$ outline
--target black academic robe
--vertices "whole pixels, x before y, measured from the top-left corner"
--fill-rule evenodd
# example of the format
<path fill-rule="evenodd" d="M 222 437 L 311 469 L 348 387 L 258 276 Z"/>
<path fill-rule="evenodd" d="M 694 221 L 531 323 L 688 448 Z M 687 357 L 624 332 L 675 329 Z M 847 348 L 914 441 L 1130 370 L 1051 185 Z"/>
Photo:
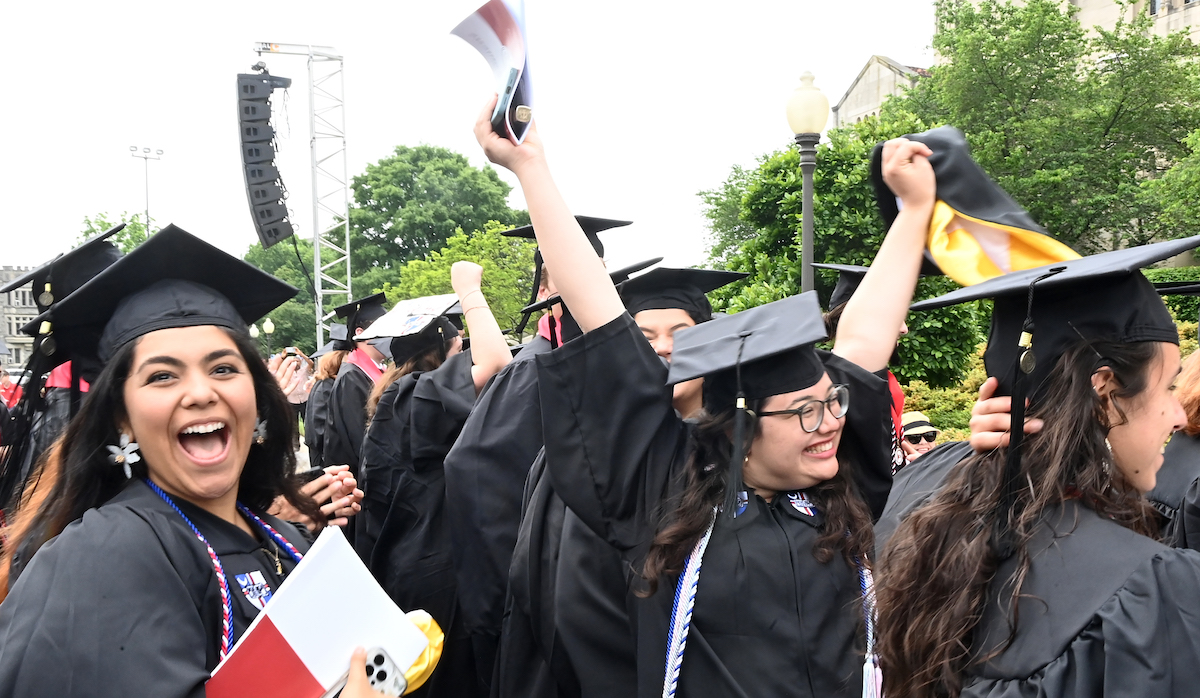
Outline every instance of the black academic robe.
<path fill-rule="evenodd" d="M 324 450 L 326 433 L 329 427 L 330 396 L 336 379 L 324 379 L 315 382 L 310 393 L 305 415 L 305 443 L 308 449 L 310 466 L 314 468 L 322 468 L 328 465 L 324 460 L 323 454 Z"/>
<path fill-rule="evenodd" d="M 963 698 L 995 698 L 1111 696 L 1195 696 L 1200 643 L 1200 552 L 1172 549 L 1103 518 L 1074 499 L 1048 510 L 1028 546 L 1031 565 L 1023 587 L 1012 645 L 964 676 Z M 1003 647 L 1010 635 L 1011 587 L 1007 586 L 1019 558 L 1015 555 L 1000 565 L 972 649 L 977 658 Z"/>
<path fill-rule="evenodd" d="M 620 553 L 586 526 L 555 493 L 545 469 L 544 451 L 535 462 L 526 485 L 526 502 L 510 571 L 509 589 L 492 696 L 499 698 L 549 698 L 626 696 L 637 694 L 637 659 L 625 562 Z"/>
<path fill-rule="evenodd" d="M 883 512 L 874 525 L 876 553 L 875 559 L 878 560 L 887 543 L 905 518 L 915 510 L 925 504 L 940 490 L 953 467 L 974 453 L 969 442 L 947 442 L 936 447 L 913 461 L 895 474 L 892 488 Z"/>
<path fill-rule="evenodd" d="M 427 683 L 411 695 L 455 697 L 477 695 L 478 689 L 473 651 L 459 613 L 448 526 L 444 512 L 445 491 L 442 463 L 472 408 L 476 397 L 470 351 L 452 356 L 435 371 L 406 374 L 385 390 L 365 437 L 362 456 L 363 510 L 356 518 L 355 549 L 393 601 L 403 610 L 422 609 L 429 612 L 446 634 L 441 660 Z"/>
<path fill-rule="evenodd" d="M 0 695 L 15 698 L 30 696 L 203 697 L 205 681 L 219 661 L 222 610 L 218 584 L 210 556 L 180 516 L 141 480 L 134 480 L 112 500 L 89 512 L 39 549 L 0 607 Z M 235 642 L 295 564 L 285 551 L 278 555 L 283 574 L 277 572 L 274 543 L 255 539 L 241 529 L 177 498 L 176 502 L 213 546 L 224 567 L 231 593 Z M 262 517 L 303 554 L 309 545 L 296 528 L 271 516 Z"/>
<path fill-rule="evenodd" d="M 1200 550 L 1200 437 L 1192 437 L 1181 431 L 1175 433 L 1163 452 L 1163 464 L 1157 474 L 1156 487 L 1146 496 L 1164 518 L 1160 538 L 1164 543 L 1176 547 L 1187 547 Z"/>
<path fill-rule="evenodd" d="M 351 466 L 351 471 L 357 477 L 359 473 L 359 459 L 366 428 L 366 418 L 365 407 L 374 384 L 369 376 L 360 368 L 348 362 L 343 362 L 329 396 L 328 421 L 323 452 L 323 466 L 347 464 Z"/>
<path fill-rule="evenodd" d="M 736 518 L 718 517 L 705 555 L 679 682 L 679 694 L 693 696 L 860 696 L 865 638 L 861 626 L 862 604 L 858 569 L 839 554 L 823 565 L 811 553 L 823 522 L 819 511 L 807 510 L 784 492 L 769 503 L 754 494 Z M 689 425 L 674 414 L 664 366 L 627 313 L 538 360 L 547 466 L 555 491 L 588 526 L 621 552 L 630 572 L 640 569 L 663 503 L 678 492 L 692 450 Z M 873 512 L 881 510 L 891 482 L 890 396 L 885 375 L 869 373 L 836 356 L 821 353 L 831 380 L 850 386 L 851 401 L 839 450 L 840 465 L 851 472 Z M 655 595 L 633 601 L 639 696 L 662 694 L 666 648 L 677 575 L 663 578 Z"/>
<path fill-rule="evenodd" d="M 489 690 L 504 612 L 509 569 L 521 519 L 524 486 L 529 469 L 542 446 L 541 411 L 538 394 L 536 366 L 531 359 L 552 349 L 549 342 L 538 335 L 521 350 L 509 365 L 495 375 L 481 393 L 456 442 L 444 461 L 447 515 L 453 547 L 459 598 L 464 624 L 474 641 L 484 689 Z"/>

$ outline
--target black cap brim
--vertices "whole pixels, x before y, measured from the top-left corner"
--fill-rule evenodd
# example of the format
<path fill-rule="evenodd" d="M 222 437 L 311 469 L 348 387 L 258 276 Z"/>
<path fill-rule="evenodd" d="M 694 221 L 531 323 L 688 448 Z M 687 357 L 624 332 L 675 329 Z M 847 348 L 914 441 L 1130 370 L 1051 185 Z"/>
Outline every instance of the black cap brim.
<path fill-rule="evenodd" d="M 615 286 L 629 279 L 630 275 L 654 265 L 662 261 L 663 257 L 658 257 L 638 262 L 608 273 Z M 528 305 L 521 310 L 522 313 L 531 313 L 546 309 L 562 301 L 560 296 L 556 295 L 541 301 Z"/>

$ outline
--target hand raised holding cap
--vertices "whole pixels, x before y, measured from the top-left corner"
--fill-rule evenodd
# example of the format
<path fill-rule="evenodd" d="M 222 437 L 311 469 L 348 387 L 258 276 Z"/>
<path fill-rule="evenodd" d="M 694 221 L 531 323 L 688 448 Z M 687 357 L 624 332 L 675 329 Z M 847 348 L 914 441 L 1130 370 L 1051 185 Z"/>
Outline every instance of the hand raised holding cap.
<path fill-rule="evenodd" d="M 451 281 L 453 289 L 461 301 L 466 293 L 480 289 L 483 269 L 479 264 L 465 260 L 456 262 L 451 266 Z"/>
<path fill-rule="evenodd" d="M 498 97 L 494 94 L 478 116 L 474 129 L 475 135 L 489 160 L 510 170 L 519 175 L 518 169 L 529 163 L 544 160 L 543 148 L 537 132 L 536 123 L 531 123 L 525 138 L 520 146 L 514 145 L 510 140 L 495 133 L 491 124 L 491 116 L 497 103 Z"/>
<path fill-rule="evenodd" d="M 901 200 L 904 207 L 932 206 L 936 196 L 936 180 L 928 158 L 933 152 L 924 144 L 902 138 L 886 141 L 883 148 L 881 168 L 885 183 Z"/>

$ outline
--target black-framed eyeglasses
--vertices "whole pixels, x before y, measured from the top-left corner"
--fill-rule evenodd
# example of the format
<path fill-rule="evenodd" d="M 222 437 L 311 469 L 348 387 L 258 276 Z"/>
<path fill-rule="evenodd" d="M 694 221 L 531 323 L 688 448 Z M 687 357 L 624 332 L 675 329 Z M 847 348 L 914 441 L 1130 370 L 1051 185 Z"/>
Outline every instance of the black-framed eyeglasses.
<path fill-rule="evenodd" d="M 849 392 L 846 385 L 834 385 L 830 390 L 827 398 L 823 400 L 811 399 L 792 409 L 762 412 L 758 413 L 760 417 L 785 415 L 789 416 L 794 415 L 798 417 L 803 430 L 808 433 L 816 432 L 822 425 L 826 410 L 836 419 L 842 418 L 847 413 L 849 402 Z"/>
<path fill-rule="evenodd" d="M 929 443 L 933 443 L 935 440 L 938 433 L 934 431 L 930 431 L 922 434 L 905 435 L 905 438 L 910 444 L 915 445 L 920 444 L 923 440 Z"/>

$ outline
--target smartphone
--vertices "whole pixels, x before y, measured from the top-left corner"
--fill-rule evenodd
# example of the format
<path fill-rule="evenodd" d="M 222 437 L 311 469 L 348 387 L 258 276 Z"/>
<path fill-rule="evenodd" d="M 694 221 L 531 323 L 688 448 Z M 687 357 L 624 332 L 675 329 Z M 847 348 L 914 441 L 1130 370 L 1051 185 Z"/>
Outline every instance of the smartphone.
<path fill-rule="evenodd" d="M 372 688 L 389 696 L 402 696 L 407 688 L 407 682 L 402 671 L 398 669 L 386 651 L 381 648 L 373 648 L 368 650 L 367 655 L 366 672 Z M 334 698 L 339 695 L 346 683 L 345 676 L 323 695 L 323 698 Z"/>

